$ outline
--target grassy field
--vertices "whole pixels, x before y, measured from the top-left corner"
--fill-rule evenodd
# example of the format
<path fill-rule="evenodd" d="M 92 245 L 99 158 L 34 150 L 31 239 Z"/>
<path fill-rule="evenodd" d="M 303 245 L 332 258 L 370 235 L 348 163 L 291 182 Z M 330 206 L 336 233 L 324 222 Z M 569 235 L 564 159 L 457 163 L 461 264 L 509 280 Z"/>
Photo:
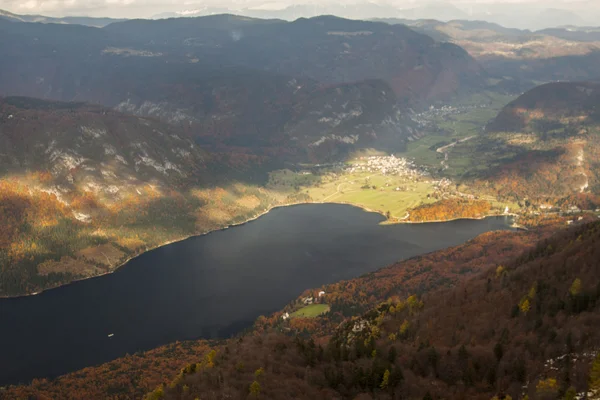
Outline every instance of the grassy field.
<path fill-rule="evenodd" d="M 328 312 L 330 310 L 330 306 L 325 304 L 312 304 L 314 305 L 309 305 L 302 308 L 298 310 L 290 315 L 291 318 L 295 318 L 299 317 L 304 318 L 313 318 Z"/>
<path fill-rule="evenodd" d="M 435 191 L 434 184 L 428 179 L 421 178 L 417 179 L 404 176 L 392 176 L 366 172 L 346 173 L 332 171 L 322 171 L 321 176 L 298 173 L 277 171 L 271 175 L 270 188 L 279 187 L 279 190 L 294 188 L 309 196 L 312 201 L 317 202 L 348 203 L 385 214 L 389 212 L 392 217 L 403 218 L 406 214 L 408 209 L 434 201 L 426 197 Z"/>
<path fill-rule="evenodd" d="M 435 134 L 430 134 L 416 141 L 410 142 L 407 145 L 407 151 L 401 155 L 405 157 L 413 159 L 421 165 L 424 165 L 430 168 L 440 168 L 440 163 L 444 158 L 443 154 L 438 153 L 434 150 L 431 149 L 431 147 L 444 142 L 451 142 L 452 137 Z"/>
<path fill-rule="evenodd" d="M 309 194 L 314 201 L 350 203 L 385 214 L 389 212 L 393 217 L 401 218 L 406 215 L 407 210 L 421 204 L 430 202 L 426 196 L 434 191 L 434 185 L 427 181 L 421 181 L 411 180 L 405 177 L 391 176 L 386 176 L 378 174 L 360 173 L 353 173 L 334 178 L 318 187 L 309 189 Z"/>
<path fill-rule="evenodd" d="M 289 171 L 285 173 L 277 171 L 275 176 L 281 188 L 290 188 L 297 184 L 300 192 L 309 197 L 311 201 L 318 202 L 344 203 L 362 207 L 385 215 L 389 214 L 392 219 L 403 219 L 407 214 L 409 210 L 423 204 L 428 204 L 437 201 L 434 197 L 427 196 L 436 192 L 436 187 L 432 179 L 424 177 L 414 178 L 403 176 L 392 176 L 363 172 L 357 173 L 337 172 L 331 171 L 322 171 L 322 175 L 302 175 Z M 508 206 L 511 212 L 517 211 L 519 207 L 515 202 L 498 201 L 495 196 L 480 194 L 482 200 L 488 200 L 493 207 L 502 210 Z M 458 190 L 469 193 L 470 189 L 462 185 Z M 310 186 L 302 186 L 300 182 L 306 183 L 311 182 Z"/>
<path fill-rule="evenodd" d="M 480 133 L 482 129 L 491 119 L 495 117 L 500 109 L 484 108 L 482 109 L 475 109 L 469 112 L 452 116 L 444 120 L 438 121 L 438 126 L 443 129 L 451 133 L 451 138 L 458 138 L 458 139 Z"/>

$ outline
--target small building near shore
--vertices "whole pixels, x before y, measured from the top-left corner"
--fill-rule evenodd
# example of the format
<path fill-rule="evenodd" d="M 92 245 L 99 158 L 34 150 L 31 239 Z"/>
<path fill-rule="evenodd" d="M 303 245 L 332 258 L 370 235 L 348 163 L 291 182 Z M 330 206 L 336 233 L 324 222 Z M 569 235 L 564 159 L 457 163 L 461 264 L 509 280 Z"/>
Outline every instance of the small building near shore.
<path fill-rule="evenodd" d="M 308 305 L 314 304 L 313 303 L 314 299 L 312 298 L 314 297 L 307 297 L 302 300 L 303 304 Z"/>

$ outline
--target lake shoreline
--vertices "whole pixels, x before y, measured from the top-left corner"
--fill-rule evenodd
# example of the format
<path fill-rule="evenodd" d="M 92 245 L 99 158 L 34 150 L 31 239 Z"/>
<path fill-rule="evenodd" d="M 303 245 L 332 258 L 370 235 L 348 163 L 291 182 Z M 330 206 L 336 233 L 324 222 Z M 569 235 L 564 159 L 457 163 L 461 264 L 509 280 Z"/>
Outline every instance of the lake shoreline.
<path fill-rule="evenodd" d="M 514 218 L 518 216 L 517 214 L 490 214 L 479 217 L 459 217 L 443 220 L 416 221 L 409 221 L 403 220 L 396 222 L 390 222 L 392 223 L 417 224 L 438 223 L 442 223 L 463 220 L 482 220 L 487 218 L 498 217 L 512 217 Z"/>
<path fill-rule="evenodd" d="M 385 217 L 353 206 L 330 204 L 307 205 L 303 202 L 287 201 L 288 205 L 265 201 L 251 212 L 232 221 L 228 226 L 245 224 L 231 230 L 221 221 L 222 232 L 162 247 L 130 262 L 118 274 L 78 284 L 37 297 L 0 302 L 3 320 L 12 328 L 3 332 L 0 350 L 7 361 L 0 366 L 0 382 L 8 385 L 43 377 L 57 377 L 93 365 L 99 365 L 123 356 L 182 340 L 227 338 L 251 326 L 259 315 L 271 315 L 280 311 L 308 289 L 352 279 L 380 270 L 401 261 L 462 244 L 486 232 L 509 229 L 510 221 L 505 218 L 414 226 L 402 225 L 384 226 Z M 194 313 L 186 312 L 185 304 L 194 304 Z M 200 225 L 206 232 L 210 226 Z M 261 218 L 268 210 L 275 211 Z"/>
<path fill-rule="evenodd" d="M 36 296 L 42 293 L 80 282 L 103 277 L 115 273 L 131 261 L 145 254 L 163 247 L 190 239 L 203 236 L 231 228 L 245 225 L 258 219 L 276 209 L 281 208 L 312 204 L 334 204 L 351 206 L 361 209 L 366 212 L 378 214 L 386 218 L 381 211 L 373 210 L 361 205 L 344 202 L 333 202 L 329 201 L 325 202 L 315 201 L 302 201 L 268 206 L 267 208 L 255 215 L 239 223 L 233 223 L 228 225 L 203 232 L 196 233 L 173 239 L 152 247 L 149 247 L 140 253 L 132 256 L 128 258 L 109 271 L 101 274 L 75 279 L 69 282 L 45 288 L 33 293 L 28 293 L 12 296 L 8 296 L 0 295 L 0 300 L 9 299 L 15 299 Z M 386 219 L 379 224 L 391 225 L 400 224 L 417 224 L 440 223 L 451 222 L 461 220 L 481 220 L 493 217 L 510 216 L 515 217 L 519 215 L 510 213 L 512 214 L 494 214 L 483 216 L 478 218 L 472 217 L 464 217 L 445 220 L 427 221 L 410 221 L 404 220 L 391 221 Z M 519 226 L 513 226 L 517 229 L 526 229 Z"/>

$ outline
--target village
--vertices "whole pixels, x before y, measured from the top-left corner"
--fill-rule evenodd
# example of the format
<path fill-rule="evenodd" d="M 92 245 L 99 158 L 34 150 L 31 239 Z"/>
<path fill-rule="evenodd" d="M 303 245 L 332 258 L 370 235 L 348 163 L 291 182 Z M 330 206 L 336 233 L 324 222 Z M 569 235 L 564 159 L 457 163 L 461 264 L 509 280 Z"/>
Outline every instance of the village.
<path fill-rule="evenodd" d="M 404 178 L 403 182 L 407 183 L 416 181 L 420 181 L 432 185 L 433 191 L 430 197 L 441 198 L 453 197 L 458 196 L 473 200 L 476 196 L 456 192 L 453 188 L 452 182 L 449 178 L 434 179 L 429 173 L 425 167 L 419 166 L 413 161 L 403 158 L 391 155 L 389 156 L 380 156 L 362 157 L 354 163 L 345 168 L 344 172 L 349 174 L 366 173 L 388 177 Z M 415 189 L 403 185 L 395 187 L 395 191 L 411 191 Z M 386 181 L 385 187 L 391 186 L 392 181 Z"/>
<path fill-rule="evenodd" d="M 457 106 L 445 105 L 440 107 L 430 106 L 430 108 L 425 111 L 411 114 L 410 116 L 411 120 L 417 124 L 421 128 L 430 127 L 436 120 L 443 119 L 449 116 L 467 113 L 476 109 L 488 108 L 488 106 L 481 104 L 482 105 L 468 106 Z"/>
<path fill-rule="evenodd" d="M 379 156 L 361 157 L 350 165 L 345 168 L 345 172 L 350 173 L 366 172 L 373 173 L 378 173 L 384 175 L 409 176 L 423 176 L 428 175 L 426 169 L 418 166 L 412 161 L 407 160 L 407 159 L 391 155 L 389 156 Z"/>

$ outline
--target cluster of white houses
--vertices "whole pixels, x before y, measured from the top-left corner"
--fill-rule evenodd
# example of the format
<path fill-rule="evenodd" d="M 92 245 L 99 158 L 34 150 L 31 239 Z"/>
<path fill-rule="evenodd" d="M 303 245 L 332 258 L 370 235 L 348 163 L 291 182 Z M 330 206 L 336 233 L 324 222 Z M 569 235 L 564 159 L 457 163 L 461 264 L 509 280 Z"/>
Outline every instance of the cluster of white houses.
<path fill-rule="evenodd" d="M 487 108 L 489 107 L 483 103 L 478 105 L 470 106 L 454 106 L 446 105 L 439 107 L 431 106 L 428 110 L 418 113 L 414 113 L 410 115 L 411 120 L 416 123 L 420 127 L 428 127 L 436 120 L 450 116 L 466 113 L 474 109 Z"/>
<path fill-rule="evenodd" d="M 361 157 L 360 160 L 346 167 L 345 171 L 350 173 L 363 172 L 380 173 L 384 175 L 411 176 L 422 175 L 423 171 L 418 168 L 415 163 L 404 158 L 394 156 L 393 154 L 389 156 L 381 156 Z"/>

